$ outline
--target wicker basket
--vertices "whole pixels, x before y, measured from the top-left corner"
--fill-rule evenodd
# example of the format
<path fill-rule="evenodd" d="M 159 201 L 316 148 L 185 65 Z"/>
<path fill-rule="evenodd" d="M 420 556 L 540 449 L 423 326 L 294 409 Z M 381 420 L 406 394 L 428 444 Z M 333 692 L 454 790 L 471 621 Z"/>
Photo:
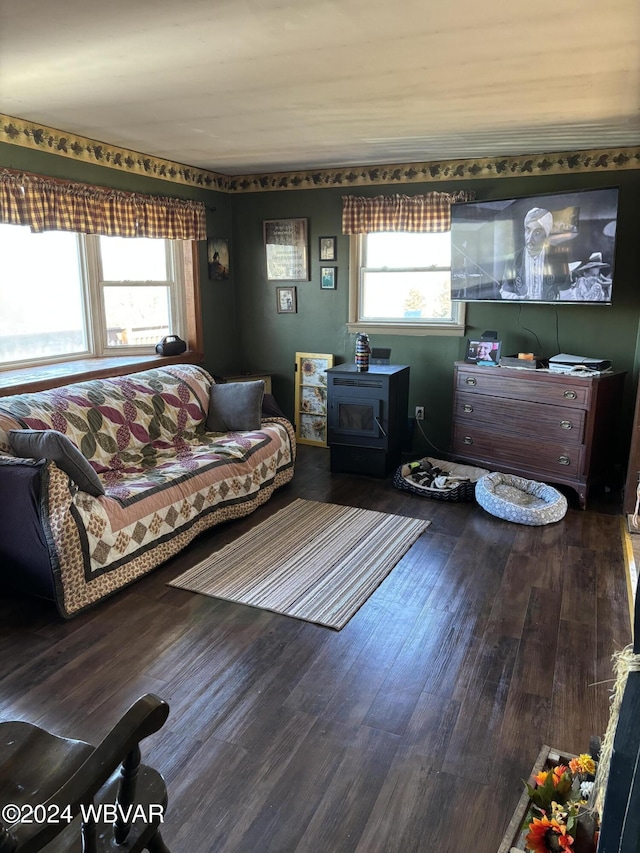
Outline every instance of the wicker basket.
<path fill-rule="evenodd" d="M 406 463 L 400 466 L 396 471 L 393 478 L 393 484 L 396 488 L 407 491 L 420 496 L 442 501 L 457 502 L 470 501 L 474 500 L 476 481 L 489 472 L 484 469 L 458 464 L 429 457 L 425 457 L 418 462 L 428 462 L 433 466 L 441 469 L 452 475 L 465 477 L 469 480 L 460 483 L 452 488 L 437 488 L 420 485 L 411 478 L 411 470 L 410 463 Z"/>

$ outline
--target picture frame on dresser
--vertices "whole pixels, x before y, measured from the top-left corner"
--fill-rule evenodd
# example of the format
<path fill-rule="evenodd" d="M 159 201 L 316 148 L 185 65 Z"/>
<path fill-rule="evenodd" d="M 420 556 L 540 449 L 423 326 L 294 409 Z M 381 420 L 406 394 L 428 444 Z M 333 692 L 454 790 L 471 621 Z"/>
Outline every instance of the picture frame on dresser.
<path fill-rule="evenodd" d="M 500 363 L 500 357 L 502 345 L 502 341 L 482 340 L 468 340 L 465 361 L 468 363 L 478 364 L 484 366 L 498 366 Z"/>

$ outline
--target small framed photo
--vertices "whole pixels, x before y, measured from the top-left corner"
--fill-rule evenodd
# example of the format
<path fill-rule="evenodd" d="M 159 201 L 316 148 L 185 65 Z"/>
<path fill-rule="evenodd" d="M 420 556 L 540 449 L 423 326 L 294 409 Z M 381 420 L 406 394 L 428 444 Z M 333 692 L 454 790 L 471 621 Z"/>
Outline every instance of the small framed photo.
<path fill-rule="evenodd" d="M 277 312 L 280 313 L 297 313 L 297 307 L 296 286 L 284 286 L 276 288 Z"/>
<path fill-rule="evenodd" d="M 502 341 L 478 341 L 468 340 L 465 361 L 483 366 L 498 366 L 500 362 L 500 357 Z"/>
<path fill-rule="evenodd" d="M 208 265 L 208 274 L 210 280 L 228 280 L 229 276 L 229 241 L 225 238 L 219 238 L 209 237 L 207 243 Z"/>
<path fill-rule="evenodd" d="M 334 261 L 337 259 L 336 250 L 336 236 L 325 236 L 319 238 L 319 257 L 320 261 Z"/>
<path fill-rule="evenodd" d="M 335 290 L 337 286 L 337 267 L 333 266 L 328 266 L 324 267 L 321 267 L 321 289 L 331 290 Z"/>

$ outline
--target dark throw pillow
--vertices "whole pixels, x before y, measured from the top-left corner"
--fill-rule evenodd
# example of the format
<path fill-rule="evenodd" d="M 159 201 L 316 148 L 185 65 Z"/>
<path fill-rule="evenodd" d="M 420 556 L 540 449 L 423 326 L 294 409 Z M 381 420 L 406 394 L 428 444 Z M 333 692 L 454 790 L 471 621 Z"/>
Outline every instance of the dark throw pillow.
<path fill-rule="evenodd" d="M 277 417 L 286 418 L 286 416 L 279 406 L 277 402 L 272 394 L 265 393 L 262 405 L 262 418 Z"/>
<path fill-rule="evenodd" d="M 37 430 L 26 429 L 9 431 L 9 439 L 12 450 L 20 457 L 38 459 L 45 458 L 50 459 L 75 482 L 82 491 L 94 496 L 105 495 L 105 490 L 97 474 L 88 461 L 71 441 L 63 434 L 54 430 Z"/>
<path fill-rule="evenodd" d="M 207 430 L 212 432 L 247 431 L 259 429 L 261 422 L 261 411 L 265 385 L 264 380 L 245 382 L 234 382 L 222 384 L 213 384 L 211 388 L 208 415 L 206 423 Z"/>

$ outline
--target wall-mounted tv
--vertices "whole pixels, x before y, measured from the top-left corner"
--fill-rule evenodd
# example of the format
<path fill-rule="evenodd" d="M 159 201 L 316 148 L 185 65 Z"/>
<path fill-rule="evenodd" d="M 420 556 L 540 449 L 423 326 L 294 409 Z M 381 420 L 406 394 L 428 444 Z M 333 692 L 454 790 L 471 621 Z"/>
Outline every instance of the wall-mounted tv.
<path fill-rule="evenodd" d="M 595 304 L 611 304 L 614 281 L 615 240 L 618 210 L 618 188 L 604 188 L 509 199 L 454 203 L 451 209 L 451 298 L 455 301 L 533 301 L 538 303 Z"/>

